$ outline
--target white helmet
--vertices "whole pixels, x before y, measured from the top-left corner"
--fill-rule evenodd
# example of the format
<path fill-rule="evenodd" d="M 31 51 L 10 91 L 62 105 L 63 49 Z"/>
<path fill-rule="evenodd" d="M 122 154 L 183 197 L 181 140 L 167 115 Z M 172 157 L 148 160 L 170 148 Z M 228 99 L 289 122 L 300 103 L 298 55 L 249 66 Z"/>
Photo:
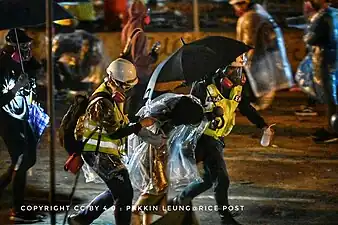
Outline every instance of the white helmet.
<path fill-rule="evenodd" d="M 248 0 L 230 0 L 229 3 L 229 4 L 234 5 L 240 3 L 249 3 L 252 1 Z"/>
<path fill-rule="evenodd" d="M 135 66 L 129 61 L 125 59 L 119 58 L 110 63 L 110 64 L 106 70 L 107 73 L 109 78 L 125 83 L 131 86 L 133 86 L 137 84 L 138 83 L 138 79 Z"/>

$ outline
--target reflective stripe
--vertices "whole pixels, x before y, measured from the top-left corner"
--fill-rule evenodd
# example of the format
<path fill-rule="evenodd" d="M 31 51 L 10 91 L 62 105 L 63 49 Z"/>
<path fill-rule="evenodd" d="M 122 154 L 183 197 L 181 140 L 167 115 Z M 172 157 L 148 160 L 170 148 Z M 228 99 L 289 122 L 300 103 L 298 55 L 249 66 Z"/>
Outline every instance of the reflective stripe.
<path fill-rule="evenodd" d="M 103 141 L 101 139 L 100 143 L 100 147 L 107 148 L 112 148 L 117 149 L 121 146 L 119 146 L 112 142 L 109 142 Z M 87 143 L 87 144 L 94 145 L 96 146 L 98 142 L 98 141 L 93 139 L 89 139 Z"/>
<path fill-rule="evenodd" d="M 212 84 L 207 87 L 209 92 L 207 95 L 207 99 L 206 102 L 208 102 L 211 107 L 208 111 L 212 111 L 215 106 L 211 101 L 212 100 L 208 98 L 213 98 L 215 102 L 216 106 L 220 106 L 223 110 L 224 114 L 223 115 L 224 123 L 223 127 L 219 128 L 214 128 L 214 127 L 209 121 L 209 125 L 208 127 L 204 132 L 204 134 L 213 137 L 217 139 L 220 137 L 222 137 L 226 136 L 230 133 L 232 129 L 235 124 L 235 117 L 236 113 L 235 112 L 240 101 L 242 89 L 242 86 L 237 86 L 233 88 L 232 89 L 230 93 L 229 99 L 226 99 L 220 92 L 215 85 Z"/>

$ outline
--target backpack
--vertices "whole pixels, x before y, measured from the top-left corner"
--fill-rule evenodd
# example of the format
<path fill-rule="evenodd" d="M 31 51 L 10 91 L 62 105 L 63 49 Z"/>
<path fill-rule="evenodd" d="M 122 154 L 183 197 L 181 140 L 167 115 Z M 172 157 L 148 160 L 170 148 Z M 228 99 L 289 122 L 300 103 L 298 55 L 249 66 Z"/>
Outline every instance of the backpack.
<path fill-rule="evenodd" d="M 126 44 L 123 50 L 120 54 L 120 58 L 122 58 L 127 60 L 131 62 L 133 62 L 131 51 L 132 42 L 131 44 L 131 42 L 134 37 L 140 32 L 144 32 L 143 31 L 141 28 L 137 28 L 135 29 L 134 29 L 132 33 L 128 39 Z"/>
<path fill-rule="evenodd" d="M 64 116 L 61 122 L 59 130 L 59 140 L 61 145 L 68 153 L 70 156 L 74 153 L 80 153 L 83 149 L 85 143 L 81 140 L 76 140 L 75 138 L 74 131 L 76 127 L 78 119 L 85 114 L 86 110 L 90 103 L 90 102 L 99 97 L 102 97 L 110 100 L 113 102 L 112 96 L 108 93 L 104 92 L 99 92 L 89 97 L 82 95 L 76 95 L 73 102 L 70 106 L 67 112 Z M 94 135 L 95 130 L 94 130 L 92 134 L 90 135 Z"/>

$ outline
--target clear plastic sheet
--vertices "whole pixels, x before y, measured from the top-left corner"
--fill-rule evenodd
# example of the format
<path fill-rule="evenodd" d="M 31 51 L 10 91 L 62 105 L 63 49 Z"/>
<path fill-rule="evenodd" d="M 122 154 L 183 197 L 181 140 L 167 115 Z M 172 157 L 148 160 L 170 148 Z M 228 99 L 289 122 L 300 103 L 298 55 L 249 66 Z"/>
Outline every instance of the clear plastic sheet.
<path fill-rule="evenodd" d="M 95 35 L 83 30 L 77 30 L 71 33 L 60 33 L 56 35 L 53 39 L 53 56 L 67 66 L 72 80 L 84 80 L 88 82 L 98 83 L 102 81 L 101 72 L 109 65 L 109 60 L 107 56 L 105 56 L 103 45 L 103 42 L 97 37 Z"/>
<path fill-rule="evenodd" d="M 273 19 L 262 6 L 255 4 L 255 10 L 258 14 L 260 18 L 260 21 L 269 20 L 274 29 L 269 29 L 269 26 L 265 26 L 255 29 L 258 33 L 249 33 L 250 29 L 244 30 L 248 33 L 242 36 L 248 35 L 251 37 L 256 37 L 256 44 L 253 57 L 250 66 L 245 67 L 247 77 L 253 92 L 257 98 L 269 93 L 272 91 L 276 91 L 289 88 L 294 84 L 291 68 L 286 52 L 282 30 L 278 26 Z M 267 33 L 270 39 L 271 40 L 266 41 Z M 258 22 L 255 24 L 262 24 L 264 23 Z M 242 23 L 245 24 L 246 20 Z"/>
<path fill-rule="evenodd" d="M 201 180 L 197 167 L 194 155 L 194 149 L 198 139 L 205 129 L 207 122 L 203 122 L 198 126 L 189 126 L 183 125 L 176 127 L 166 135 L 166 146 L 154 145 L 159 142 L 156 138 L 164 138 L 159 128 L 164 121 L 160 121 L 154 126 L 149 129 L 154 135 L 147 134 L 145 135 L 141 133 L 137 136 L 133 135 L 128 138 L 128 152 L 130 159 L 128 166 L 131 181 L 134 188 L 143 192 L 155 194 L 167 190 L 168 185 L 177 190 L 180 186 L 185 186 L 189 183 L 195 180 Z M 138 115 L 143 118 L 149 116 L 161 116 L 171 111 L 182 95 L 169 93 L 166 93 L 149 102 L 139 111 Z"/>
<path fill-rule="evenodd" d="M 95 183 L 104 183 L 104 182 L 96 173 L 84 160 L 84 163 L 82 167 L 82 171 L 83 171 L 86 183 L 94 182 Z"/>
<path fill-rule="evenodd" d="M 295 75 L 295 79 L 298 85 L 302 90 L 302 91 L 318 101 L 318 102 L 323 103 L 324 103 L 324 91 L 321 85 L 318 83 L 314 81 L 313 71 L 312 56 L 311 54 L 308 54 L 302 61 L 299 66 Z"/>
<path fill-rule="evenodd" d="M 168 168 L 170 176 L 170 182 L 171 188 L 177 191 L 186 186 L 190 183 L 194 181 L 202 181 L 196 163 L 194 151 L 196 147 L 197 142 L 201 134 L 202 134 L 208 123 L 204 120 L 200 125 L 195 127 L 191 126 L 182 125 L 176 128 L 172 131 L 167 143 L 169 151 L 169 157 Z"/>

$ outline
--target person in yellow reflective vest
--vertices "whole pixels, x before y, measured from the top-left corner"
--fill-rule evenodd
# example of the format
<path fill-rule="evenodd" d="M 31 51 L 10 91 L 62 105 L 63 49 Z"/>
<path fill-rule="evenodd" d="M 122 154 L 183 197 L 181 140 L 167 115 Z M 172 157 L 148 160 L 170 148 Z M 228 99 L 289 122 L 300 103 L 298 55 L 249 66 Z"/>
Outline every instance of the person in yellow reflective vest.
<path fill-rule="evenodd" d="M 228 195 L 228 191 L 230 183 L 224 159 L 224 139 L 231 131 L 235 124 L 236 109 L 238 108 L 240 112 L 259 128 L 263 129 L 268 126 L 264 120 L 250 104 L 249 99 L 242 98 L 242 88 L 246 80 L 245 76 L 242 72 L 241 64 L 236 63 L 219 72 L 209 80 L 198 83 L 193 89 L 192 94 L 200 99 L 206 110 L 209 114 L 209 124 L 197 144 L 195 151 L 196 163 L 203 162 L 204 170 L 202 176 L 203 182 L 194 181 L 190 184 L 176 197 L 172 200 L 173 204 L 186 204 L 190 203 L 192 199 L 211 188 L 215 183 L 214 193 L 216 202 L 218 206 L 218 210 L 221 218 L 222 224 L 240 224 L 232 217 L 235 215 L 227 210 L 227 206 L 229 206 Z"/>
<path fill-rule="evenodd" d="M 94 97 L 97 93 L 107 93 L 107 95 L 98 95 L 91 100 L 85 114 L 79 118 L 75 131 L 75 136 L 77 140 L 86 140 L 82 154 L 84 160 L 99 176 L 107 185 L 108 189 L 98 196 L 82 211 L 75 215 L 71 215 L 68 219 L 68 224 L 90 224 L 106 210 L 114 205 L 115 224 L 120 225 L 125 225 L 130 224 L 131 216 L 131 210 L 128 208 L 132 205 L 133 191 L 127 169 L 123 162 L 122 158 L 124 153 L 126 137 L 132 133 L 137 134 L 144 127 L 151 126 L 155 121 L 155 119 L 148 117 L 133 125 L 129 125 L 128 117 L 123 114 L 123 103 L 125 99 L 124 93 L 135 85 L 138 81 L 136 74 L 136 70 L 133 64 L 127 60 L 119 58 L 111 63 L 106 71 L 108 75 L 105 80 L 96 90 L 93 94 Z"/>

